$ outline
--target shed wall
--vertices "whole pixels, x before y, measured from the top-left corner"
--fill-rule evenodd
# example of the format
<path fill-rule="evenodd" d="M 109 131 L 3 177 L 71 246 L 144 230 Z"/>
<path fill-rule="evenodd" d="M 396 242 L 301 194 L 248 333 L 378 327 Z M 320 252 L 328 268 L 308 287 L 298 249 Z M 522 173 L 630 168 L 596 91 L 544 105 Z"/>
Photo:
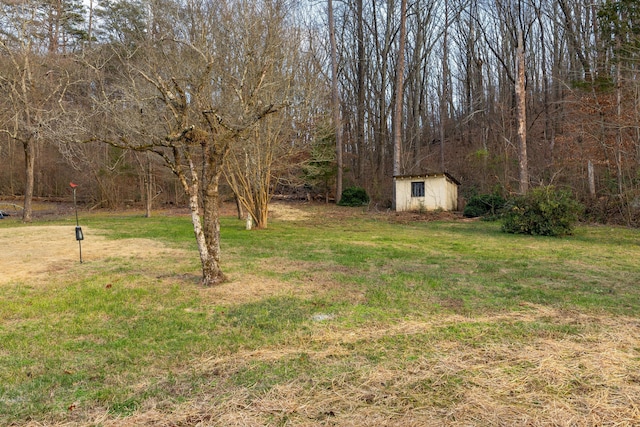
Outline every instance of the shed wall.
<path fill-rule="evenodd" d="M 450 180 L 446 175 L 436 175 L 438 176 L 402 178 L 395 178 L 396 198 L 396 211 L 406 211 L 435 210 L 440 209 L 449 211 L 457 209 L 458 189 L 458 185 Z M 411 192 L 413 182 L 424 182 L 424 197 L 412 197 Z"/>

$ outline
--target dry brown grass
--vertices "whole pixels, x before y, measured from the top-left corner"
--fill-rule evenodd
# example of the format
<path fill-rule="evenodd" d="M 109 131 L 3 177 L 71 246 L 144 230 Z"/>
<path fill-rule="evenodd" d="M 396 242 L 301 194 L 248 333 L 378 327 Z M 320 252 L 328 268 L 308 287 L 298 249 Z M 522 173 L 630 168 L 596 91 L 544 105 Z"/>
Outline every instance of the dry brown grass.
<path fill-rule="evenodd" d="M 106 412 L 93 414 L 93 423 L 107 427 L 134 426 L 263 426 L 270 425 L 315 426 L 640 426 L 640 362 L 639 358 L 640 326 L 638 319 L 580 315 L 536 306 L 525 312 L 492 317 L 471 319 L 458 316 L 435 318 L 429 321 L 410 321 L 391 326 L 370 327 L 352 334 L 328 324 L 311 336 L 289 346 L 237 353 L 230 356 L 188 361 L 191 369 L 196 368 L 204 377 L 219 378 L 224 386 L 214 386 L 178 407 L 167 411 L 162 402 L 149 401 L 131 417 L 113 420 Z M 438 340 L 425 350 L 425 355 L 409 363 L 395 361 L 373 364 L 353 356 L 351 343 L 374 342 L 379 338 L 421 334 L 442 326 L 462 322 L 524 322 L 539 320 L 582 326 L 586 333 L 561 337 L 542 337 L 526 343 L 495 343 L 471 345 L 456 341 Z M 350 364 L 347 370 L 329 379 L 310 377 L 277 385 L 265 392 L 255 393 L 250 388 L 229 386 L 225 379 L 256 362 L 271 362 L 296 357 L 303 353 L 315 364 L 338 365 Z"/>
<path fill-rule="evenodd" d="M 0 258 L 0 284 L 28 279 L 31 283 L 47 279 L 51 273 L 68 271 L 79 263 L 79 247 L 74 234 L 75 225 L 63 226 L 34 226 L 0 229 L 0 245 L 5 255 Z M 121 257 L 148 258 L 161 255 L 168 256 L 183 253 L 183 251 L 169 248 L 157 241 L 146 239 L 110 240 L 96 233 L 88 227 L 83 227 L 85 239 L 82 243 L 82 250 L 83 262 L 88 263 L 106 259 L 110 257 Z"/>
<path fill-rule="evenodd" d="M 310 219 L 312 215 L 310 213 L 291 205 L 283 203 L 276 203 L 278 202 L 270 204 L 269 209 L 269 214 L 271 219 L 276 219 L 286 221 L 301 221 L 305 220 Z"/>

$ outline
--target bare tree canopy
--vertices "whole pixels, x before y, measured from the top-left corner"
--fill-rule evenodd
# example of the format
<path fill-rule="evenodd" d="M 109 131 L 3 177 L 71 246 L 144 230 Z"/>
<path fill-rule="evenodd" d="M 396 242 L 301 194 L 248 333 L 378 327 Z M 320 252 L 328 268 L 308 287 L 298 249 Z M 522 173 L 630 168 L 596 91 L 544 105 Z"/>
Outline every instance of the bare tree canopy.
<path fill-rule="evenodd" d="M 63 54 L 74 48 L 75 44 L 84 35 L 78 27 L 82 21 L 81 15 L 76 12 L 82 8 L 75 2 L 68 2 L 57 5 L 45 2 L 29 1 L 0 3 L 0 110 L 0 133 L 7 137 L 8 143 L 15 142 L 22 145 L 24 153 L 24 199 L 23 220 L 28 223 L 32 217 L 32 199 L 34 194 L 36 153 L 38 146 L 52 142 L 52 134 L 46 130 L 54 127 L 57 120 L 64 111 L 62 107 L 67 89 L 70 83 L 70 76 L 65 68 L 71 62 Z"/>
<path fill-rule="evenodd" d="M 189 3 L 153 4 L 148 5 L 146 20 L 147 29 L 132 37 L 113 37 L 111 43 L 92 53 L 85 64 L 93 73 L 88 83 L 96 94 L 92 95 L 94 112 L 86 126 L 85 140 L 101 141 L 120 148 L 155 153 L 174 172 L 188 197 L 192 221 L 203 267 L 203 283 L 208 286 L 220 283 L 226 279 L 220 267 L 220 226 L 219 222 L 220 182 L 229 152 L 255 134 L 267 117 L 280 111 L 290 102 L 290 85 L 286 81 L 293 68 L 283 48 L 287 35 L 283 28 L 288 6 L 285 2 L 234 1 L 230 2 Z"/>

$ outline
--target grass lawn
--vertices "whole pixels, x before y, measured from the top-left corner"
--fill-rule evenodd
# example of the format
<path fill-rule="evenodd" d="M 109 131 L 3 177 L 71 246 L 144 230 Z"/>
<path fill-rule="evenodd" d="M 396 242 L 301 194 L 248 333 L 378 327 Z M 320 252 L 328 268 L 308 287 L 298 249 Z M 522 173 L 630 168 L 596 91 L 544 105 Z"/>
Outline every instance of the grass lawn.
<path fill-rule="evenodd" d="M 138 214 L 84 214 L 86 262 L 34 260 L 22 249 L 12 248 L 12 234 L 20 232 L 20 240 L 45 247 L 59 226 L 69 230 L 72 251 L 76 249 L 71 218 L 24 226 L 14 221 L 0 221 L 0 238 L 5 237 L 4 256 L 35 265 L 49 263 L 37 274 L 0 277 L 0 425 L 67 426 L 467 426 L 555 425 L 562 426 L 640 426 L 640 231 L 616 227 L 582 226 L 573 237 L 557 238 L 504 235 L 497 223 L 458 220 L 426 221 L 420 215 L 372 214 L 356 208 L 293 205 L 279 207 L 267 230 L 245 231 L 243 222 L 228 216 L 222 222 L 223 266 L 231 281 L 213 289 L 199 286 L 199 262 L 189 216 L 158 214 L 148 219 Z"/>

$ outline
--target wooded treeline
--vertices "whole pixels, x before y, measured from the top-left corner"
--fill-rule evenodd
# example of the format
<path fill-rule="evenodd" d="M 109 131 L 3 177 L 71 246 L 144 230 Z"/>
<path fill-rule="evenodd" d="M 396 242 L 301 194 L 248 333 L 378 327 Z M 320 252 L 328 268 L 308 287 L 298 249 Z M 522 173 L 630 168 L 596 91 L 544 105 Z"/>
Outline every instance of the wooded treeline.
<path fill-rule="evenodd" d="M 84 200 L 94 206 L 113 207 L 142 202 L 189 204 L 192 192 L 205 192 L 209 180 L 219 180 L 222 197 L 236 197 L 259 225 L 267 226 L 263 208 L 274 191 L 287 194 L 335 196 L 335 175 L 343 176 L 343 186 L 363 186 L 380 209 L 391 204 L 395 154 L 400 174 L 448 171 L 462 183 L 462 194 L 498 192 L 506 195 L 545 183 L 569 187 L 587 206 L 591 219 L 636 224 L 640 214 L 640 5 L 634 0 L 488 0 L 415 0 L 407 2 L 405 19 L 401 19 L 401 0 L 346 0 L 332 2 L 334 43 L 332 48 L 326 1 L 250 0 L 92 0 L 16 0 L 0 2 L 0 196 L 70 197 L 69 181 L 80 183 Z M 339 112 L 332 102 L 332 52 L 334 56 Z M 394 126 L 400 119 L 401 147 L 394 147 Z M 335 154 L 337 124 L 341 157 Z M 187 173 L 216 170 L 199 178 Z M 338 159 L 344 165 L 339 175 L 335 166 Z M 402 24 L 407 34 L 401 47 Z M 178 139 L 185 151 L 176 152 Z"/>

